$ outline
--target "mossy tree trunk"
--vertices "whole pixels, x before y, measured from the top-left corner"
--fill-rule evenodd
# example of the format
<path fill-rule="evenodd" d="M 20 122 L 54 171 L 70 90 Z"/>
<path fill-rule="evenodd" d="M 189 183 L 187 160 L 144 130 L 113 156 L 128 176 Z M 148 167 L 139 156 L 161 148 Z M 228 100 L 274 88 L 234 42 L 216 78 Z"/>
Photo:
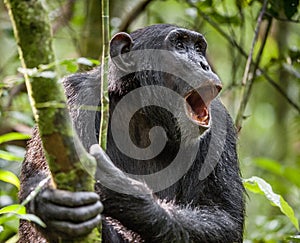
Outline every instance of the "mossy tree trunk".
<path fill-rule="evenodd" d="M 95 161 L 84 149 L 73 131 L 70 117 L 67 108 L 63 91 L 61 85 L 59 85 L 54 65 L 50 68 L 41 72 L 37 71 L 42 65 L 47 65 L 55 62 L 55 59 L 52 47 L 52 37 L 47 13 L 41 3 L 43 1 L 33 0 L 4 0 L 9 11 L 14 30 L 15 37 L 17 42 L 20 57 L 34 116 L 38 126 L 47 160 L 55 182 L 59 189 L 65 189 L 73 191 L 93 191 L 95 169 L 96 167 Z M 100 237 L 99 232 L 95 229 L 91 234 L 84 238 L 73 242 L 99 242 Z M 89 172 L 87 174 L 86 166 Z"/>

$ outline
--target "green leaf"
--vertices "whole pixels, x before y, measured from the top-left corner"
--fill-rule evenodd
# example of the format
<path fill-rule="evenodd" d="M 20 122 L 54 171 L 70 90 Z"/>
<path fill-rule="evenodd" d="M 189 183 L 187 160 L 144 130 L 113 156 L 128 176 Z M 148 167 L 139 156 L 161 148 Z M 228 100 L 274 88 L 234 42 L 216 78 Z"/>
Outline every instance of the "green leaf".
<path fill-rule="evenodd" d="M 297 168 L 290 167 L 286 167 L 285 169 L 284 167 L 283 175 L 286 179 L 293 183 L 299 188 L 300 188 L 300 179 L 299 181 L 300 170 Z"/>
<path fill-rule="evenodd" d="M 20 190 L 20 182 L 17 176 L 13 173 L 9 171 L 4 170 L 0 170 L 0 180 L 11 184 L 17 187 L 18 190 Z"/>
<path fill-rule="evenodd" d="M 6 151 L 0 150 L 0 159 L 5 159 L 3 160 L 11 161 L 22 162 L 24 158 L 22 157 L 21 157 L 14 155 L 13 154 Z"/>
<path fill-rule="evenodd" d="M 89 59 L 89 61 L 91 61 L 93 65 L 98 66 L 96 65 L 100 65 L 100 61 L 96 59 Z"/>
<path fill-rule="evenodd" d="M 20 204 L 13 204 L 8 206 L 7 206 L 0 209 L 0 214 L 8 213 L 21 214 L 19 215 L 23 214 L 26 214 L 26 210 L 25 206 L 24 206 Z"/>
<path fill-rule="evenodd" d="M 68 72 L 73 73 L 74 73 L 78 71 L 78 66 L 75 59 L 67 59 L 69 60 L 64 60 L 59 63 L 60 65 L 64 65 L 66 68 Z"/>
<path fill-rule="evenodd" d="M 45 228 L 46 228 L 46 224 L 38 217 L 36 215 L 30 214 L 25 214 L 23 215 L 17 215 L 18 218 L 32 222 L 33 222 Z"/>
<path fill-rule="evenodd" d="M 16 218 L 25 220 L 29 221 L 34 222 L 43 227 L 46 227 L 45 223 L 39 218 L 35 215 L 31 214 L 26 214 L 26 209 L 24 205 L 18 204 L 13 204 L 0 209 L 0 215 L 3 214 L 8 214 L 4 217 L 0 218 L 0 224 L 1 224 L 10 220 L 12 220 Z"/>
<path fill-rule="evenodd" d="M 17 216 L 15 214 L 11 213 L 5 213 L 7 214 L 0 215 L 0 225 L 2 225 L 9 221 L 16 220 L 18 220 Z"/>
<path fill-rule="evenodd" d="M 211 0 L 202 0 L 204 1 L 199 1 L 198 6 L 198 7 L 202 9 L 206 8 L 210 8 L 213 4 L 213 1 Z"/>
<path fill-rule="evenodd" d="M 286 215 L 293 224 L 297 229 L 299 232 L 299 226 L 298 219 L 296 218 L 293 210 L 289 205 L 283 198 L 282 196 L 273 192 L 271 185 L 261 178 L 254 176 L 248 179 L 244 179 L 243 183 L 244 183 L 245 188 L 254 193 L 261 194 L 265 195 L 265 196 L 271 203 L 271 205 L 276 206 L 280 209 L 283 214 Z"/>
<path fill-rule="evenodd" d="M 0 144 L 4 143 L 5 142 L 19 140 L 26 140 L 30 138 L 31 136 L 29 134 L 25 134 L 13 132 L 12 133 L 8 133 L 0 136 Z"/>
<path fill-rule="evenodd" d="M 13 235 L 10 239 L 9 239 L 4 242 L 6 243 L 14 243 L 18 242 L 19 238 L 18 234 Z"/>
<path fill-rule="evenodd" d="M 240 17 L 238 17 L 238 15 L 231 16 L 227 16 L 219 14 L 217 11 L 215 11 L 211 13 L 211 16 L 220 24 L 229 24 L 236 25 L 240 24 L 241 20 L 240 21 Z"/>
<path fill-rule="evenodd" d="M 277 175 L 281 175 L 283 170 L 282 165 L 277 161 L 266 158 L 256 158 L 252 161 L 261 168 L 265 169 Z"/>
<path fill-rule="evenodd" d="M 282 176 L 283 177 L 287 180 L 288 180 L 300 188 L 300 182 L 299 178 L 300 170 L 297 168 L 290 167 L 284 166 L 277 161 L 266 158 L 256 158 L 253 160 L 255 164 L 261 168 L 266 170 L 276 175 Z"/>

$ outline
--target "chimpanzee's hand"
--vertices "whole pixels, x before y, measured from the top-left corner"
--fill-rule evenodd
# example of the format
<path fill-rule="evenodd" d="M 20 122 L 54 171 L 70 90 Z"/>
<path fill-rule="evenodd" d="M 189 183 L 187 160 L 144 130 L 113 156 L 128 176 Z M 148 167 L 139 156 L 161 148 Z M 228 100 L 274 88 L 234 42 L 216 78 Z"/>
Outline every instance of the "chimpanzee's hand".
<path fill-rule="evenodd" d="M 88 234 L 94 228 L 100 223 L 101 219 L 100 213 L 104 210 L 98 194 L 91 192 L 73 192 L 51 189 L 46 189 L 39 194 L 35 200 L 34 213 L 40 217 L 45 222 L 47 226 L 45 230 L 50 238 L 62 237 L 63 238 L 74 238 Z"/>
<path fill-rule="evenodd" d="M 101 195 L 102 202 L 104 203 L 106 209 L 108 209 L 110 205 L 105 204 L 105 200 L 110 197 L 115 197 L 118 193 L 132 195 L 137 195 L 152 194 L 152 192 L 146 185 L 141 182 L 136 180 L 129 177 L 122 171 L 116 167 L 109 157 L 105 152 L 98 144 L 95 144 L 90 147 L 90 154 L 96 158 L 97 164 L 97 171 L 95 176 L 97 181 L 103 186 L 100 191 Z M 95 187 L 99 186 L 98 182 Z"/>

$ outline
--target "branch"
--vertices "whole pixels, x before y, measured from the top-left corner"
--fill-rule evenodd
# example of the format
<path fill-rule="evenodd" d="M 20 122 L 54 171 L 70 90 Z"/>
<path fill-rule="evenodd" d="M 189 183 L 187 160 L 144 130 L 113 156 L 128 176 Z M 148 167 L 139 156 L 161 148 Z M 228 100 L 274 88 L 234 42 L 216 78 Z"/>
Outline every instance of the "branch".
<path fill-rule="evenodd" d="M 108 126 L 109 105 L 108 98 L 108 61 L 107 59 L 108 55 L 110 34 L 109 25 L 109 0 L 102 0 L 102 45 L 103 43 L 102 50 L 102 56 L 101 60 L 102 64 L 101 73 L 101 91 L 100 89 L 101 95 L 100 93 L 101 101 L 101 115 L 100 126 L 99 139 L 99 143 L 104 150 L 106 149 L 107 134 Z"/>
<path fill-rule="evenodd" d="M 255 45 L 257 41 L 260 28 L 262 21 L 262 19 L 264 15 L 266 8 L 266 7 L 268 0 L 264 0 L 264 3 L 259 15 L 257 22 L 257 24 L 255 30 L 249 55 L 248 56 L 244 73 L 242 81 L 242 85 L 246 85 L 248 77 L 249 77 L 251 63 L 252 63 L 253 54 Z M 258 66 L 258 63 L 257 64 Z"/>
<path fill-rule="evenodd" d="M 256 77 L 256 71 L 259 65 L 260 59 L 261 61 L 261 56 L 263 52 L 268 35 L 271 25 L 272 21 L 268 21 L 268 26 L 266 31 L 264 35 L 264 40 L 261 46 L 260 45 L 260 50 L 255 63 L 253 71 L 253 76 L 252 78 L 248 80 L 250 72 L 250 69 L 252 61 L 254 48 L 257 41 L 259 32 L 264 14 L 265 13 L 268 0 L 264 0 L 264 3 L 260 12 L 257 22 L 254 35 L 252 42 L 251 49 L 247 60 L 245 69 L 242 81 L 242 85 L 246 85 L 243 91 L 243 97 L 241 102 L 240 105 L 235 123 L 238 130 L 242 129 L 241 128 L 241 125 L 244 117 L 244 113 L 251 93 L 253 83 Z"/>
<path fill-rule="evenodd" d="M 223 36 L 233 47 L 237 48 L 237 49 L 243 57 L 248 58 L 247 54 L 241 46 L 225 32 L 220 28 L 218 24 L 202 11 L 198 9 L 196 5 L 190 2 L 189 3 L 190 7 L 194 7 L 203 18 L 205 20 Z M 290 105 L 300 113 L 300 106 L 296 103 L 286 94 L 284 90 L 282 90 L 280 86 L 269 76 L 265 70 L 259 67 L 257 69 L 265 78 L 287 101 Z M 252 59 L 251 61 L 251 65 L 256 65 L 256 64 Z"/>
<path fill-rule="evenodd" d="M 271 13 L 267 12 L 266 11 L 265 15 L 270 17 L 274 18 L 279 21 L 285 22 L 300 23 L 300 19 L 290 19 L 278 17 L 279 16 L 274 17 Z"/>
<path fill-rule="evenodd" d="M 21 60 L 23 72 L 34 116 L 38 126 L 45 154 L 54 180 L 58 188 L 73 191 L 92 191 L 94 186 L 94 176 L 96 169 L 96 164 L 95 159 L 86 152 L 73 130 L 70 116 L 67 108 L 63 91 L 56 76 L 55 67 L 51 65 L 52 68 L 38 72 L 39 65 L 46 65 L 55 62 L 52 46 L 52 41 L 51 30 L 47 14 L 40 1 L 32 0 L 6 0 L 5 3 L 8 9 L 18 46 L 19 55 Z M 99 233 L 96 229 L 87 236 L 72 242 L 93 242 L 92 239 L 99 238 Z"/>
<path fill-rule="evenodd" d="M 139 15 L 148 5 L 153 0 L 143 0 L 139 2 L 130 12 L 126 14 L 126 16 L 122 21 L 121 25 L 119 27 L 119 31 L 127 31 L 127 30 L 132 22 L 136 19 Z"/>
<path fill-rule="evenodd" d="M 56 19 L 52 26 L 52 30 L 53 34 L 54 34 L 62 27 L 68 24 L 68 22 L 72 19 L 74 7 L 76 0 L 68 0 L 60 9 Z"/>

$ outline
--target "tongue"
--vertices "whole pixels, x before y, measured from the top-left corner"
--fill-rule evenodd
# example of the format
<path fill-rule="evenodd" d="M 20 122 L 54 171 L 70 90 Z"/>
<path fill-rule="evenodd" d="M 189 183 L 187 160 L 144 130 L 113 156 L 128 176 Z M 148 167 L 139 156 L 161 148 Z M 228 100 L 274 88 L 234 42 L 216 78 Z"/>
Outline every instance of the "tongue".
<path fill-rule="evenodd" d="M 207 114 L 207 112 L 205 108 L 205 105 L 199 94 L 195 92 L 196 93 L 191 94 L 189 98 L 188 97 L 188 102 L 191 107 L 193 111 L 197 116 L 199 118 L 205 117 Z"/>
<path fill-rule="evenodd" d="M 197 114 L 198 119 L 199 119 L 203 118 L 207 116 L 207 109 L 205 107 L 199 106 L 195 109 L 193 109 L 196 114 Z"/>

